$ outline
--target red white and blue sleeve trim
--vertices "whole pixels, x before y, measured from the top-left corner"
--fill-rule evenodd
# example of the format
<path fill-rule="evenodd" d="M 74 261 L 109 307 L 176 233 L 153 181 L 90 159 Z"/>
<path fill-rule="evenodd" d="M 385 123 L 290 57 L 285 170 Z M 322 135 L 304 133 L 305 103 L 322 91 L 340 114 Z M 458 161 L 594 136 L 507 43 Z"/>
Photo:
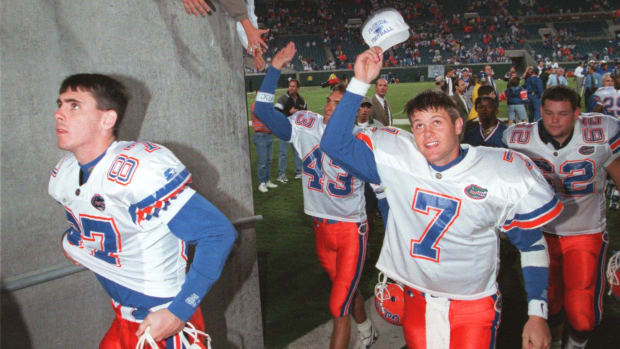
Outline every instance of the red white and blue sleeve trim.
<path fill-rule="evenodd" d="M 191 174 L 186 168 L 178 174 L 178 175 L 152 195 L 135 204 L 129 205 L 129 214 L 131 215 L 132 221 L 136 224 L 140 224 L 145 220 L 149 220 L 155 217 L 159 217 L 160 210 L 167 210 L 172 200 L 175 200 L 191 181 Z"/>
<path fill-rule="evenodd" d="M 555 195 L 553 199 L 541 207 L 528 213 L 520 214 L 515 214 L 513 218 L 506 221 L 502 227 L 503 230 L 507 232 L 514 228 L 525 229 L 534 229 L 542 226 L 556 218 L 563 211 L 563 204 Z"/>
<path fill-rule="evenodd" d="M 608 143 L 613 154 L 618 154 L 616 153 L 620 152 L 620 132 L 618 132 L 617 134 L 608 141 Z"/>

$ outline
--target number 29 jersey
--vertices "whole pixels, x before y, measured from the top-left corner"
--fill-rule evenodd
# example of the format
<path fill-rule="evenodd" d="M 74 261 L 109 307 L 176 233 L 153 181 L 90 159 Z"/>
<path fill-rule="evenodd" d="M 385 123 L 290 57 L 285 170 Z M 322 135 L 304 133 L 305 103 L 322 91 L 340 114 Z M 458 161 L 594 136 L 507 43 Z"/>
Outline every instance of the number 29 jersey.
<path fill-rule="evenodd" d="M 470 300 L 492 295 L 497 292 L 496 279 L 499 266 L 499 232 L 515 229 L 534 229 L 556 217 L 563 207 L 540 173 L 526 157 L 516 152 L 502 149 L 462 145 L 463 158 L 453 166 L 442 171 L 435 170 L 418 150 L 412 134 L 398 129 L 383 128 L 357 136 L 368 144 L 373 151 L 378 171 L 390 208 L 383 246 L 376 266 L 391 278 L 418 290 L 442 297 Z"/>
<path fill-rule="evenodd" d="M 304 212 L 309 215 L 322 218 L 348 222 L 360 222 L 366 220 L 364 190 L 364 182 L 348 173 L 332 162 L 331 158 L 320 150 L 320 142 L 326 126 L 323 121 L 323 115 L 308 111 L 299 111 L 288 118 L 292 127 L 291 142 L 302 159 L 303 177 L 302 181 L 304 204 Z"/>
<path fill-rule="evenodd" d="M 552 186 L 566 208 L 560 217 L 542 228 L 544 232 L 565 236 L 581 234 L 599 233 L 605 230 L 606 220 L 605 198 L 604 193 L 607 173 L 605 168 L 620 155 L 620 130 L 617 119 L 598 113 L 581 114 L 576 123 L 572 137 L 567 145 L 558 150 L 541 140 L 539 132 L 539 123 L 522 124 L 514 125 L 505 131 L 503 140 L 510 148 L 515 149 L 529 156 L 543 173 L 546 179 Z"/>
<path fill-rule="evenodd" d="M 49 186 L 49 194 L 64 206 L 70 227 L 62 242 L 65 252 L 75 260 L 95 273 L 132 290 L 154 297 L 175 297 L 185 281 L 186 253 L 185 243 L 170 232 L 167 224 L 193 195 L 194 191 L 187 186 L 192 178 L 189 171 L 169 150 L 160 145 L 147 142 L 115 142 L 110 145 L 100 161 L 93 167 L 86 183 L 79 185 L 80 167 L 74 155 L 69 155 L 61 160 L 52 171 Z"/>
<path fill-rule="evenodd" d="M 603 106 L 603 114 L 609 115 L 620 119 L 620 90 L 616 90 L 614 86 L 606 86 L 598 89 L 593 95 L 593 99 L 599 104 Z"/>

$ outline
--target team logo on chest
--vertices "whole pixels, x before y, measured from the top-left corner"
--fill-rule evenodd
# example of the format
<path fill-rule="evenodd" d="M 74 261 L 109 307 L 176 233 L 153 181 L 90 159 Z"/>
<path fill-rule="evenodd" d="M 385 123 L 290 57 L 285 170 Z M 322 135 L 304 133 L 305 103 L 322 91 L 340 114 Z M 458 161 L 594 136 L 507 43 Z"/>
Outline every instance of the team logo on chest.
<path fill-rule="evenodd" d="M 102 212 L 105 211 L 105 202 L 103 197 L 99 194 L 95 194 L 91 199 L 91 203 L 93 207 Z"/>
<path fill-rule="evenodd" d="M 579 153 L 583 155 L 590 155 L 594 153 L 595 152 L 595 148 L 592 146 L 581 146 L 578 150 Z"/>
<path fill-rule="evenodd" d="M 465 186 L 464 192 L 466 195 L 468 197 L 475 200 L 480 200 L 485 199 L 488 193 L 488 190 L 479 186 L 474 184 L 471 184 L 466 187 Z"/>

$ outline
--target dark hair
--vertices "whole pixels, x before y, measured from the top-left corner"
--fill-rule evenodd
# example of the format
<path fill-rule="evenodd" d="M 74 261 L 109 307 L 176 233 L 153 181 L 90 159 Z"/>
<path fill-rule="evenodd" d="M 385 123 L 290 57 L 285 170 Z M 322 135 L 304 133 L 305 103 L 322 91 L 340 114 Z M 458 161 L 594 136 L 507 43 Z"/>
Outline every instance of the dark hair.
<path fill-rule="evenodd" d="M 543 106 L 546 100 L 557 101 L 569 101 L 573 110 L 580 108 L 580 97 L 578 93 L 573 89 L 565 86 L 559 85 L 560 86 L 555 86 L 545 89 L 542 95 L 541 100 Z"/>
<path fill-rule="evenodd" d="M 513 77 L 509 79 L 508 86 L 511 87 L 518 86 L 520 81 L 520 78 L 518 77 Z"/>
<path fill-rule="evenodd" d="M 492 94 L 490 93 L 495 93 L 495 91 L 492 86 L 488 85 L 482 85 L 484 86 L 480 86 L 478 90 L 478 96 L 484 96 Z"/>
<path fill-rule="evenodd" d="M 127 91 L 124 85 L 118 81 L 108 76 L 100 74 L 76 74 L 66 77 L 59 88 L 59 95 L 70 89 L 74 91 L 82 90 L 90 93 L 95 100 L 97 105 L 97 109 L 102 111 L 113 110 L 117 113 L 117 118 L 113 130 L 114 137 L 118 137 L 118 129 L 126 110 L 129 98 Z"/>
<path fill-rule="evenodd" d="M 483 96 L 476 98 L 475 103 L 474 103 L 476 108 L 482 101 L 488 101 L 493 104 L 493 105 L 497 110 L 498 106 L 498 103 L 496 99 L 489 96 Z"/>
<path fill-rule="evenodd" d="M 332 92 L 336 92 L 334 91 L 341 92 L 342 94 L 346 93 L 346 90 L 347 86 L 345 83 L 341 82 L 337 84 L 332 88 Z"/>
<path fill-rule="evenodd" d="M 300 86 L 300 82 L 296 79 L 293 79 L 289 80 L 289 86 L 291 82 L 295 82 L 296 83 L 296 87 L 299 88 Z"/>
<path fill-rule="evenodd" d="M 404 111 L 411 121 L 411 118 L 414 113 L 420 111 L 441 110 L 445 110 L 448 114 L 453 122 L 460 117 L 455 105 L 452 99 L 444 93 L 432 90 L 425 90 L 407 102 L 404 108 Z"/>

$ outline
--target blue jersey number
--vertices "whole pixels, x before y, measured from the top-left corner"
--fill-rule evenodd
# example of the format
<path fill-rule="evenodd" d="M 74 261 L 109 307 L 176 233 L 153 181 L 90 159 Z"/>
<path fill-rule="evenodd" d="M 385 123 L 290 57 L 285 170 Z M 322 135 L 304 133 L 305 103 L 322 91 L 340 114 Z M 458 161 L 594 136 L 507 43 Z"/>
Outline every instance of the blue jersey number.
<path fill-rule="evenodd" d="M 113 218 L 109 218 L 86 215 L 80 215 L 80 224 L 69 209 L 67 209 L 67 218 L 71 226 L 68 238 L 69 243 L 84 248 L 90 248 L 91 255 L 120 268 L 121 264 L 117 253 L 121 251 L 121 240 L 120 235 Z M 86 241 L 88 247 L 83 245 Z"/>
<path fill-rule="evenodd" d="M 604 114 L 610 115 L 616 117 L 620 117 L 620 98 L 609 97 L 605 97 L 602 101 Z M 614 101 L 616 105 L 616 108 L 614 108 Z"/>
<path fill-rule="evenodd" d="M 595 163 L 591 160 L 587 159 L 587 160 L 572 161 L 563 163 L 560 167 L 560 174 L 567 176 L 561 180 L 565 195 L 570 196 L 583 196 L 594 192 L 595 185 L 592 180 L 595 176 Z"/>
<path fill-rule="evenodd" d="M 323 163 L 324 155 L 318 145 L 313 150 L 304 157 L 303 162 L 303 170 L 304 174 L 309 176 L 308 187 L 309 189 L 322 192 L 325 181 L 325 175 Z M 327 183 L 327 190 L 328 194 L 337 197 L 345 197 L 350 195 L 353 190 L 353 176 L 344 171 L 338 173 L 335 179 L 328 178 Z M 328 166 L 338 169 L 341 169 L 329 160 Z"/>
<path fill-rule="evenodd" d="M 424 190 L 417 188 L 414 197 L 412 208 L 415 212 L 430 216 L 432 210 L 434 215 L 419 239 L 418 240 L 412 239 L 411 242 L 410 253 L 413 258 L 420 258 L 438 262 L 440 257 L 440 248 L 437 246 L 440 240 L 459 215 L 462 201 L 458 198 Z"/>

